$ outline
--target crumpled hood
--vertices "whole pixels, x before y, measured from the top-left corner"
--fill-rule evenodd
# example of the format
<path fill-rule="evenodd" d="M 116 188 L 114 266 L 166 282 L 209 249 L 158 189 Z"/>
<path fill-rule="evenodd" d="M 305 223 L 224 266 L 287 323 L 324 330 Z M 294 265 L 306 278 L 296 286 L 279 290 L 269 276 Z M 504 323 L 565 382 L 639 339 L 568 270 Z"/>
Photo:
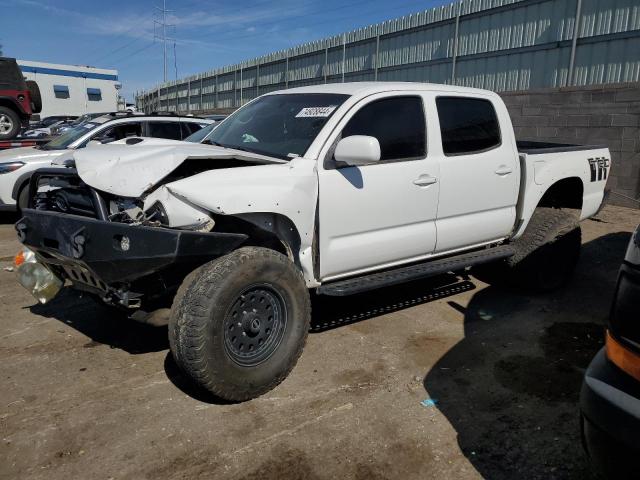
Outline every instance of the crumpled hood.
<path fill-rule="evenodd" d="M 5 163 L 19 161 L 26 163 L 37 162 L 41 162 L 58 157 L 60 154 L 67 152 L 67 150 L 41 150 L 34 147 L 21 147 L 23 148 L 9 149 L 0 151 L 0 163 Z"/>
<path fill-rule="evenodd" d="M 264 162 L 265 164 L 286 163 L 286 161 L 241 151 L 208 145 L 160 139 L 146 139 L 137 144 L 127 145 L 125 140 L 103 145 L 95 145 L 75 152 L 74 156 L 77 173 L 85 183 L 95 188 L 115 195 L 127 197 L 138 197 L 168 175 L 187 159 L 211 159 L 212 163 L 219 159 L 228 159 L 232 158 L 254 162 Z"/>

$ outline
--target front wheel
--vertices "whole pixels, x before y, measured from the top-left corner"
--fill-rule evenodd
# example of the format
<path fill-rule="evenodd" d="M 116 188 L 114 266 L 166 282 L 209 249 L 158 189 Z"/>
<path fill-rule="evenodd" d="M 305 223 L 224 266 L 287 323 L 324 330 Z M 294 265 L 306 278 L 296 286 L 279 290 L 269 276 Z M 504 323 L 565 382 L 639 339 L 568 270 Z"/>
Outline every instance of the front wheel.
<path fill-rule="evenodd" d="M 175 298 L 169 323 L 169 337 L 172 354 L 178 366 L 198 384 L 223 400 L 242 401 L 254 398 L 274 388 L 289 374 L 297 362 L 305 344 L 310 322 L 310 298 L 301 272 L 286 256 L 272 250 L 256 247 L 245 247 L 202 266 L 185 279 Z"/>

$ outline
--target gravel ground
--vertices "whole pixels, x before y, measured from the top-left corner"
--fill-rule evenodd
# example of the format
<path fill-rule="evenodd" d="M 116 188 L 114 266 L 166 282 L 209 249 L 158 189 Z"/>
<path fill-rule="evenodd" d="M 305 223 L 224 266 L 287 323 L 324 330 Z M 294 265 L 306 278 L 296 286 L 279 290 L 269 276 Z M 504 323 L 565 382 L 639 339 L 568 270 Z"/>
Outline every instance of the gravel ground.
<path fill-rule="evenodd" d="M 314 298 L 313 330 L 299 364 L 285 382 L 262 398 L 240 404 L 223 404 L 194 388 L 178 371 L 169 354 L 165 328 L 136 324 L 67 289 L 49 305 L 38 305 L 4 268 L 17 248 L 10 217 L 2 217 L 0 228 L 0 479 L 162 479 L 166 478 L 297 479 L 409 479 L 440 478 L 463 479 L 592 479 L 580 445 L 577 401 L 582 374 L 590 359 L 602 345 L 603 331 L 619 265 L 632 230 L 640 220 L 639 211 L 609 206 L 595 219 L 583 223 L 583 252 L 575 278 L 568 288 L 550 295 L 533 296 L 489 286 L 476 279 L 448 276 L 343 299 Z"/>

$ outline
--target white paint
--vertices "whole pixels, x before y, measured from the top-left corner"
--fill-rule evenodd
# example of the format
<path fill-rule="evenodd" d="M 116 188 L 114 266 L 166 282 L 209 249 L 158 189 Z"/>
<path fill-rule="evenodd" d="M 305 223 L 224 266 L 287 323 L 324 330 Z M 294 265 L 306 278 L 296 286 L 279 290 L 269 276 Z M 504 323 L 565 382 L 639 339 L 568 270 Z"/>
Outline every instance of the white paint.
<path fill-rule="evenodd" d="M 379 141 L 374 137 L 359 135 L 353 135 L 340 140 L 335 150 L 334 157 L 336 161 L 345 163 L 350 166 L 363 166 L 374 163 L 379 161 L 381 157 L 381 151 Z"/>
<path fill-rule="evenodd" d="M 272 94 L 315 93 L 342 93 L 352 95 L 332 114 L 303 157 L 286 161 L 218 147 L 161 141 L 146 141 L 137 145 L 114 144 L 96 147 L 76 154 L 78 172 L 84 181 L 95 188 L 120 196 L 144 198 L 147 208 L 155 198 L 174 209 L 181 202 L 194 210 L 180 210 L 178 223 L 201 217 L 203 213 L 238 216 L 272 231 L 279 231 L 273 224 L 280 216 L 289 220 L 289 235 L 299 235 L 299 248 L 291 254 L 302 269 L 309 288 L 324 281 L 479 247 L 521 235 L 543 194 L 557 181 L 571 177 L 579 177 L 585 186 L 582 219 L 594 214 L 602 200 L 605 181 L 591 182 L 587 158 L 610 155 L 607 149 L 530 155 L 518 154 L 510 118 L 502 101 L 496 93 L 454 86 L 402 83 L 330 84 L 288 90 Z M 420 95 L 425 106 L 428 151 L 424 158 L 336 168 L 329 155 L 344 126 L 358 110 L 372 101 L 398 95 Z M 502 145 L 488 151 L 452 157 L 443 155 L 435 98 L 445 94 L 489 99 L 495 107 L 502 132 Z M 212 170 L 166 184 L 158 190 L 155 186 L 183 162 L 195 158 L 215 160 L 232 158 L 265 164 Z M 315 277 L 312 250 L 317 210 L 319 214 L 319 276 Z M 363 155 L 373 159 L 372 153 L 355 152 L 347 141 L 348 156 Z"/>

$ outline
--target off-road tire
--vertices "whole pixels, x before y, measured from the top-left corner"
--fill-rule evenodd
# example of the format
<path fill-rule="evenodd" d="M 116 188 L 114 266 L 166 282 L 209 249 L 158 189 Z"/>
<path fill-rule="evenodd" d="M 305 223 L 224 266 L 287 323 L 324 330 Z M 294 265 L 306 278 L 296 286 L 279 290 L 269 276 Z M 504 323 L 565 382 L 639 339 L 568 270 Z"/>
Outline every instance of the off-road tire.
<path fill-rule="evenodd" d="M 23 209 L 28 208 L 29 198 L 29 182 L 26 182 L 24 186 L 19 190 L 16 200 L 17 212 L 20 213 Z"/>
<path fill-rule="evenodd" d="M 302 273 L 287 257 L 275 251 L 259 247 L 243 247 L 236 251 L 205 264 L 185 278 L 174 299 L 168 329 L 171 352 L 177 364 L 193 381 L 219 398 L 230 401 L 244 401 L 264 394 L 282 382 L 295 366 L 305 344 L 310 324 L 311 313 L 310 298 Z M 236 309 L 242 292 L 252 292 L 260 288 L 267 289 L 282 301 L 285 321 L 281 330 L 281 338 L 269 356 L 254 365 L 241 364 L 237 358 L 238 352 L 230 347 L 227 329 L 235 328 L 229 322 L 230 316 Z M 250 313 L 240 312 L 239 319 L 243 322 Z"/>
<path fill-rule="evenodd" d="M 27 80 L 26 84 L 29 91 L 32 105 L 32 113 L 36 114 L 41 112 L 42 108 L 42 102 L 41 93 L 38 85 L 35 81 L 31 80 Z"/>
<path fill-rule="evenodd" d="M 0 140 L 11 140 L 17 136 L 21 128 L 21 121 L 19 115 L 13 110 L 9 108 L 0 106 L 0 119 L 4 117 L 6 121 L 10 126 L 7 131 L 4 131 L 4 127 L 0 131 Z"/>
<path fill-rule="evenodd" d="M 540 292 L 548 292 L 562 287 L 571 279 L 579 258 L 581 243 L 581 232 L 577 210 L 540 207 L 535 210 L 523 235 L 513 243 L 516 253 L 505 261 L 483 266 L 475 270 L 476 276 L 491 283 L 516 286 Z"/>

